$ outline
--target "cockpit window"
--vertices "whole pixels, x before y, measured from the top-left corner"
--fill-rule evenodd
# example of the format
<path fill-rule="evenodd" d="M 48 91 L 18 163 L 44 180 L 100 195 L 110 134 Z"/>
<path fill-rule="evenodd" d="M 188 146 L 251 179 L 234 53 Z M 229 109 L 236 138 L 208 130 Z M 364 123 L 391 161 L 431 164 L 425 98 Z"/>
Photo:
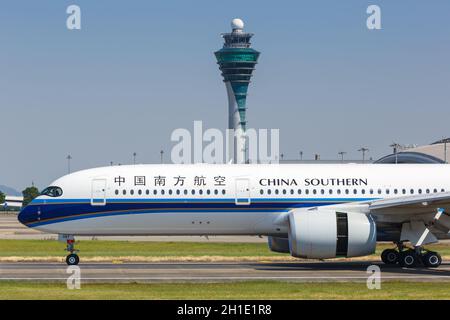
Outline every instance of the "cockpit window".
<path fill-rule="evenodd" d="M 50 186 L 43 190 L 40 195 L 45 195 L 51 197 L 60 197 L 63 193 L 62 189 L 59 187 L 54 186 Z"/>

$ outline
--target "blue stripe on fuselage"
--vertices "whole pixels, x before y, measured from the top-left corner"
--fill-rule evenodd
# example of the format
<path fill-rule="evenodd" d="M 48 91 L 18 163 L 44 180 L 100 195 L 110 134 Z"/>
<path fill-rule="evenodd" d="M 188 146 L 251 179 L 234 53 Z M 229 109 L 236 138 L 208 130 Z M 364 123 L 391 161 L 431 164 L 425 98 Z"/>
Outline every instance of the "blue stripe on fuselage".
<path fill-rule="evenodd" d="M 252 202 L 248 205 L 236 205 L 234 198 L 209 199 L 182 199 L 178 198 L 150 199 L 116 199 L 106 199 L 106 205 L 99 206 L 91 205 L 91 199 L 36 199 L 22 211 L 20 221 L 30 227 L 34 227 L 38 226 L 66 221 L 84 219 L 105 216 L 132 214 L 163 213 L 170 212 L 200 212 L 204 211 L 211 212 L 234 212 L 238 211 L 261 212 L 283 212 L 291 210 L 292 208 L 311 207 L 358 201 L 364 201 L 371 200 L 371 198 L 323 198 L 315 198 L 311 199 L 305 198 L 298 198 L 294 199 L 286 198 L 279 199 L 265 198 L 251 199 Z M 38 209 L 40 213 L 38 217 L 37 213 Z"/>

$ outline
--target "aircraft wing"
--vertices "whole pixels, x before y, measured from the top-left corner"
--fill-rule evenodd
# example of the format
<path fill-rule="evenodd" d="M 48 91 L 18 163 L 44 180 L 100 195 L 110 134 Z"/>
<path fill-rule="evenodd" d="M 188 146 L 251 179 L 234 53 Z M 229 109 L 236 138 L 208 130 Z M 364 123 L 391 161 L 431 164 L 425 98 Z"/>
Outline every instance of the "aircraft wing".
<path fill-rule="evenodd" d="M 435 235 L 442 237 L 447 237 L 450 230 L 450 192 L 441 192 L 443 193 L 425 194 L 407 197 L 378 200 L 368 202 L 370 213 L 376 215 L 380 222 L 389 223 L 401 223 L 402 225 L 400 240 L 405 241 L 410 241 L 413 246 L 431 243 L 439 241 Z"/>
<path fill-rule="evenodd" d="M 426 194 L 407 197 L 396 198 L 377 200 L 369 202 L 369 210 L 374 213 L 381 213 L 386 214 L 393 213 L 397 214 L 402 211 L 405 213 L 414 214 L 428 214 L 434 212 L 438 209 L 444 209 L 444 211 L 450 212 L 450 192 L 444 192 L 442 193 Z"/>

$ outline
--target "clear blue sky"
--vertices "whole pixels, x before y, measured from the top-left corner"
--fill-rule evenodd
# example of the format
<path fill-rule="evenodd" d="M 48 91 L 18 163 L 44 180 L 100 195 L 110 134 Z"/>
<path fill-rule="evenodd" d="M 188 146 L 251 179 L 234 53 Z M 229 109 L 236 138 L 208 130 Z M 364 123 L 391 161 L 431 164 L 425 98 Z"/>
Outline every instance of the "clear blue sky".
<path fill-rule="evenodd" d="M 248 103 L 249 128 L 281 128 L 281 151 L 289 158 L 296 158 L 300 149 L 308 159 L 318 152 L 323 159 L 336 158 L 339 150 L 348 151 L 348 157 L 361 158 L 356 149 L 364 145 L 370 148 L 370 156 L 377 158 L 389 152 L 391 142 L 425 144 L 449 135 L 450 103 L 450 2 L 446 0 L 424 1 L 336 0 L 286 1 L 155 1 L 56 1 L 52 0 L 30 1 L 13 0 L 0 3 L 0 138 L 0 183 L 21 190 L 33 181 L 40 189 L 67 171 L 65 157 L 71 153 L 73 170 L 116 163 L 131 163 L 133 151 L 138 152 L 138 163 L 158 162 L 161 148 L 168 154 L 171 147 L 170 134 L 174 128 L 192 128 L 193 120 L 203 120 L 207 127 L 225 128 L 227 124 L 227 107 L 226 92 L 212 52 L 222 47 L 221 32 L 228 32 L 230 19 L 238 16 L 246 22 L 246 31 L 254 32 L 253 47 L 262 52 L 249 92 Z M 366 9 L 369 4 L 379 4 L 382 10 L 382 31 L 369 31 L 366 27 Z M 71 4 L 80 5 L 82 12 L 82 31 L 66 30 L 66 7 Z"/>

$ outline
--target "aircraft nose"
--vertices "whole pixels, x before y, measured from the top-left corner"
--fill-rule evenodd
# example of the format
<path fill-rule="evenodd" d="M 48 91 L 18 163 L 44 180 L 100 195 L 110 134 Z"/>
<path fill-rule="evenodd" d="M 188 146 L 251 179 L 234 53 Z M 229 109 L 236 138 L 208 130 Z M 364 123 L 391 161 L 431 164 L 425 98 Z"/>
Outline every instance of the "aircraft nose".
<path fill-rule="evenodd" d="M 26 225 L 26 224 L 35 220 L 36 213 L 35 206 L 28 206 L 29 205 L 23 208 L 22 209 L 18 215 L 18 221 L 23 224 Z"/>
<path fill-rule="evenodd" d="M 19 222 L 23 224 L 25 223 L 25 215 L 26 207 L 22 208 L 18 215 L 18 217 L 17 217 Z"/>

